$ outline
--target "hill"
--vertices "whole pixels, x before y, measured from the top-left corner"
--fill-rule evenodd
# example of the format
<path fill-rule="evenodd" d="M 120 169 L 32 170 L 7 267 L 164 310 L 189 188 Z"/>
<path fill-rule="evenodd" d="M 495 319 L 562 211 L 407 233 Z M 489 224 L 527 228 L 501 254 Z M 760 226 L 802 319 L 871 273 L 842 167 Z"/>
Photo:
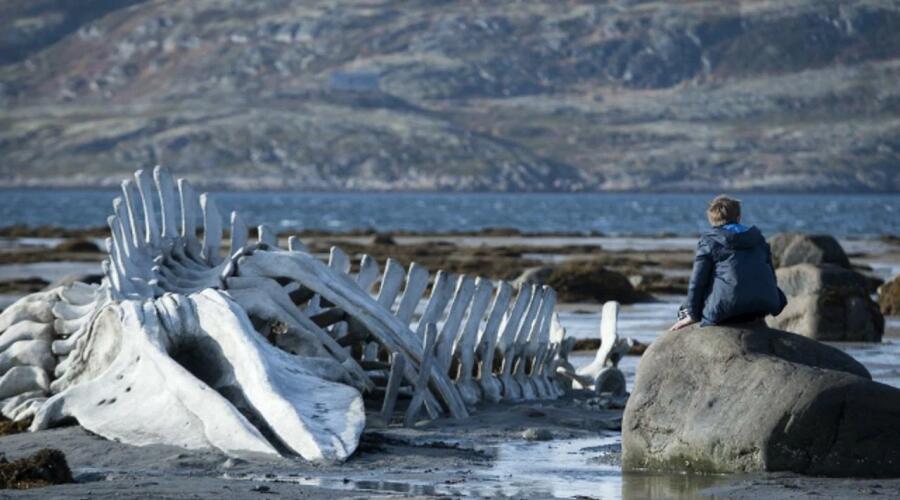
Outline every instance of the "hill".
<path fill-rule="evenodd" d="M 236 0 L 36 0 L 0 3 L 0 186 L 83 186 L 114 183 L 136 167 L 162 164 L 202 185 L 237 189 L 474 190 L 687 190 L 900 191 L 900 3 L 873 0 L 617 1 L 437 1 L 382 2 L 369 0 L 244 2 Z"/>

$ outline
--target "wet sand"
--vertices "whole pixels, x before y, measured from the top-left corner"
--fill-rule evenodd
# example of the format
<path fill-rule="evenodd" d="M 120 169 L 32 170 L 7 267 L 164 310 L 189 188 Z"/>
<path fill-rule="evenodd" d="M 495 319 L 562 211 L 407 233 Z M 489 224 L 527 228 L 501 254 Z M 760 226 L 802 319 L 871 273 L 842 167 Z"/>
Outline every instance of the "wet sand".
<path fill-rule="evenodd" d="M 9 491 L 0 493 L 15 498 L 109 497 L 124 498 L 189 496 L 203 498 L 226 497 L 249 498 L 266 492 L 294 496 L 385 496 L 480 495 L 545 496 L 579 494 L 585 490 L 584 482 L 597 472 L 618 478 L 619 449 L 616 443 L 622 410 L 602 410 L 588 407 L 592 397 L 588 394 L 580 398 L 522 404 L 486 405 L 469 418 L 461 420 L 442 419 L 411 428 L 377 426 L 370 423 L 356 453 L 345 464 L 316 466 L 298 459 L 274 458 L 259 456 L 232 459 L 218 452 L 192 451 L 166 446 L 135 447 L 107 441 L 76 426 L 0 437 L 0 448 L 13 460 L 46 446 L 64 451 L 78 483 L 19 492 Z M 549 432 L 552 440 L 539 442 L 525 441 L 522 433 L 531 427 Z M 555 479 L 548 473 L 558 468 L 563 475 L 575 472 L 582 484 L 572 484 L 560 477 Z M 565 466 L 565 460 L 583 462 L 585 467 L 580 473 Z M 562 455 L 562 462 L 552 456 Z"/>
<path fill-rule="evenodd" d="M 698 475 L 621 472 L 618 427 L 621 411 L 585 407 L 590 399 L 572 398 L 558 401 L 484 406 L 470 418 L 458 421 L 442 419 L 411 428 L 369 426 L 356 453 L 342 465 L 313 465 L 298 459 L 253 456 L 235 459 L 213 451 L 185 450 L 167 446 L 136 447 L 108 441 L 75 426 L 1 437 L 0 448 L 12 460 L 47 446 L 64 451 L 77 483 L 22 491 L 1 491 L 0 498 L 266 498 L 266 494 L 287 498 L 410 498 L 465 497 L 648 499 L 652 498 L 895 498 L 900 496 L 900 480 L 810 478 L 786 473 L 742 475 Z M 521 435 L 530 428 L 548 430 L 552 439 L 545 441 L 527 441 Z"/>

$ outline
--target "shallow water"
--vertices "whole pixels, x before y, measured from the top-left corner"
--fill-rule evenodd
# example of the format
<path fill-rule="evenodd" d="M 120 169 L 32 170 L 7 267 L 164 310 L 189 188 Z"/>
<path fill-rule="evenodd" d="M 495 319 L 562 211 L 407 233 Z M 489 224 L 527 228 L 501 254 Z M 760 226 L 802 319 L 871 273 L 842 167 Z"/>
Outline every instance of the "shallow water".
<path fill-rule="evenodd" d="M 351 479 L 344 476 L 281 476 L 251 478 L 260 481 L 282 481 L 375 495 L 396 493 L 405 495 L 540 498 L 570 498 L 580 496 L 605 499 L 696 498 L 701 490 L 719 485 L 732 484 L 750 476 L 643 473 L 623 473 L 619 464 L 622 434 L 609 432 L 595 438 L 559 439 L 545 442 L 517 441 L 497 443 L 476 447 L 493 457 L 487 467 L 442 472 L 451 474 L 452 478 L 435 481 L 419 471 L 373 471 L 368 475 L 356 475 Z M 622 306 L 619 319 L 619 335 L 650 342 L 661 334 L 671 323 L 678 306 L 678 297 L 671 296 L 660 302 Z M 876 380 L 900 387 L 900 340 L 888 339 L 880 344 L 832 344 L 851 354 L 868 368 Z M 600 314 L 580 307 L 562 312 L 560 319 L 568 334 L 578 338 L 595 337 L 599 334 Z M 619 365 L 625 374 L 630 391 L 640 357 L 626 356 Z M 580 352 L 569 357 L 577 367 L 589 363 L 595 353 Z M 702 498 L 718 498 L 713 494 Z"/>
<path fill-rule="evenodd" d="M 422 476 L 421 471 L 373 471 L 348 477 L 344 475 L 271 475 L 237 476 L 223 475 L 227 479 L 293 483 L 324 488 L 375 494 L 399 493 L 406 495 L 481 497 L 562 498 L 584 497 L 609 499 L 692 498 L 702 489 L 732 480 L 737 476 L 640 473 L 622 473 L 616 457 L 620 452 L 620 438 L 618 434 L 611 433 L 597 438 L 577 439 L 563 439 L 544 442 L 515 441 L 476 447 L 493 457 L 489 466 L 482 468 L 440 471 L 440 477 L 453 476 L 449 479 L 429 479 Z"/>
<path fill-rule="evenodd" d="M 648 344 L 663 333 L 673 323 L 680 301 L 678 296 L 665 296 L 660 302 L 623 305 L 620 310 L 618 325 L 619 336 L 623 338 L 629 337 Z M 874 380 L 900 388 L 900 339 L 886 336 L 881 343 L 848 343 L 834 342 L 829 344 L 846 352 L 863 364 L 870 372 Z M 566 329 L 567 335 L 577 338 L 599 338 L 600 315 L 598 306 L 591 306 L 594 310 L 579 309 L 560 312 L 560 322 Z M 640 357 L 626 356 L 620 363 L 620 368 L 625 375 L 629 391 L 632 385 Z M 581 366 L 590 362 L 594 353 L 575 353 L 570 358 L 576 366 Z M 900 332 L 900 317 L 887 317 L 886 322 L 886 332 Z"/>
<path fill-rule="evenodd" d="M 444 479 L 436 482 L 426 471 L 399 470 L 395 471 L 375 470 L 352 474 L 352 479 L 345 474 L 302 474 L 247 477 L 234 477 L 230 479 L 249 479 L 261 482 L 287 482 L 370 495 L 477 496 L 504 496 L 524 498 L 568 498 L 580 495 L 607 499 L 694 498 L 703 489 L 740 480 L 743 476 L 633 473 L 622 473 L 617 458 L 621 443 L 620 433 L 606 433 L 587 439 L 559 439 L 547 442 L 512 441 L 481 446 L 494 458 L 484 467 L 466 467 L 444 473 Z M 681 297 L 665 295 L 660 302 L 622 305 L 618 323 L 620 337 L 631 337 L 646 343 L 653 341 L 672 323 Z M 849 353 L 865 365 L 876 380 L 900 387 L 900 339 L 889 338 L 879 344 L 833 344 Z M 599 305 L 577 305 L 562 307 L 560 319 L 568 334 L 577 338 L 598 337 L 600 318 Z M 631 391 L 640 357 L 627 356 L 619 363 Z M 569 358 L 578 366 L 589 363 L 594 353 L 576 353 Z M 888 318 L 889 329 L 900 330 L 900 318 Z"/>

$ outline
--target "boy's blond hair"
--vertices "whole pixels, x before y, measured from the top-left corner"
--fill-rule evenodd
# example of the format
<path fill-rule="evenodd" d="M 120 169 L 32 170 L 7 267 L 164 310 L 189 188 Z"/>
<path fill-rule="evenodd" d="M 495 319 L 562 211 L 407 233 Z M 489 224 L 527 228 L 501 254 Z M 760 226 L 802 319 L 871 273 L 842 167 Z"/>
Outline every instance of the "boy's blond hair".
<path fill-rule="evenodd" d="M 710 225 L 715 227 L 730 223 L 739 223 L 741 216 L 741 208 L 740 201 L 724 195 L 719 195 L 710 202 L 707 209 L 707 217 Z"/>

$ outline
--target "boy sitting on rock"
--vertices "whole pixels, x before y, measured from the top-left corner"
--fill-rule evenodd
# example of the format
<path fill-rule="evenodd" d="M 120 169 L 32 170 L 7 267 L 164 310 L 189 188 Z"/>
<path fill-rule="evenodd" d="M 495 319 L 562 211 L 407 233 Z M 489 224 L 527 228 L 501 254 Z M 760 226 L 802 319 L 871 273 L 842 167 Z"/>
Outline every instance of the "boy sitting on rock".
<path fill-rule="evenodd" d="M 772 262 L 770 248 L 759 229 L 742 225 L 740 201 L 724 196 L 718 196 L 708 205 L 707 216 L 712 229 L 702 234 L 698 244 L 686 302 L 679 311 L 679 319 L 669 330 L 674 331 L 697 322 L 703 326 L 719 324 L 726 322 L 745 322 L 779 314 L 787 303 L 786 297 L 778 287 Z"/>

